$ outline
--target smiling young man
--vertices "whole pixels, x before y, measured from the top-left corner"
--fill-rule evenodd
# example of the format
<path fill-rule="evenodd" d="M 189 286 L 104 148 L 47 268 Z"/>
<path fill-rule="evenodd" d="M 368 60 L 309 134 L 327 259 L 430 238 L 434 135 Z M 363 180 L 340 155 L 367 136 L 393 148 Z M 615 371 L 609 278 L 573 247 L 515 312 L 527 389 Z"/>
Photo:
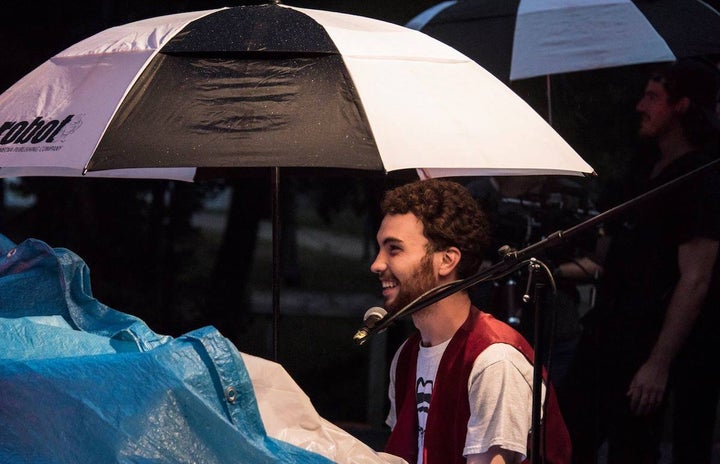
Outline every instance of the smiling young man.
<path fill-rule="evenodd" d="M 527 341 L 511 327 L 472 306 L 468 293 L 461 290 L 413 314 L 412 319 L 417 330 L 398 350 L 391 364 L 389 395 L 391 406 L 387 421 L 392 430 L 385 451 L 402 457 L 411 463 L 438 464 L 469 463 L 518 463 L 527 458 L 532 409 L 533 352 Z M 453 181 L 433 179 L 411 183 L 387 192 L 381 205 L 384 217 L 377 235 L 380 250 L 370 269 L 379 276 L 386 309 L 391 313 L 400 310 L 425 292 L 439 285 L 468 277 L 478 271 L 489 239 L 486 218 L 466 188 Z M 557 408 L 551 387 L 547 396 L 544 450 L 547 464 L 569 462 L 570 447 L 567 430 Z"/>

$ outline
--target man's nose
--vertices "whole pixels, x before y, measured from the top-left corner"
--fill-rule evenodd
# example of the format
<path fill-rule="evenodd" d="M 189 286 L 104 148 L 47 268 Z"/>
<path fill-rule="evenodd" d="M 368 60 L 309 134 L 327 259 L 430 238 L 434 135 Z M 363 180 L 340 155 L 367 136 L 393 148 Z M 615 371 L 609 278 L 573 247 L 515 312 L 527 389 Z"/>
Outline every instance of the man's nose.
<path fill-rule="evenodd" d="M 379 274 L 380 273 L 384 270 L 386 266 L 384 262 L 381 258 L 381 253 L 378 253 L 378 254 L 373 262 L 370 267 L 370 271 L 373 273 Z"/>
<path fill-rule="evenodd" d="M 635 108 L 637 112 L 641 112 L 640 113 L 644 112 L 645 104 L 644 98 L 638 101 Z"/>

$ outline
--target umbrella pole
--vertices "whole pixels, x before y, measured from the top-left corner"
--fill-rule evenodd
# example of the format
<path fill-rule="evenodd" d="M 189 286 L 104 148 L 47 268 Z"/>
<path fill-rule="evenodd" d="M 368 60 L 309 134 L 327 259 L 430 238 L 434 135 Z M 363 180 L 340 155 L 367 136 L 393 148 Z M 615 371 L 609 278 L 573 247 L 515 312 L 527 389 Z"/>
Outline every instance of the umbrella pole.
<path fill-rule="evenodd" d="M 273 360 L 277 362 L 278 358 L 279 320 L 280 314 L 279 306 L 280 302 L 280 239 L 281 229 L 279 199 L 280 181 L 280 168 L 276 166 L 273 170 L 271 177 L 272 189 L 272 206 L 271 210 L 272 218 L 272 312 L 272 352 Z"/>
<path fill-rule="evenodd" d="M 551 77 L 548 73 L 546 76 L 546 88 L 547 110 L 547 119 L 550 126 L 554 125 L 553 124 L 552 109 L 552 94 L 551 81 Z"/>

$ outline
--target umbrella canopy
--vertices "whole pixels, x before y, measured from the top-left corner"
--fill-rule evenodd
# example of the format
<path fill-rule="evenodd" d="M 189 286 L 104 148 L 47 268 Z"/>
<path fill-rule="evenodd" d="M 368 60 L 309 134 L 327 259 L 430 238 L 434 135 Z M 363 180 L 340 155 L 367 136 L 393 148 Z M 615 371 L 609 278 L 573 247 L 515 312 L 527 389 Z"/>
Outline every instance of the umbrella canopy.
<path fill-rule="evenodd" d="M 635 64 L 671 61 L 680 58 L 720 53 L 720 13 L 701 0 L 556 0 L 539 2 L 530 0 L 462 0 L 442 2 L 418 15 L 407 26 L 419 30 L 448 44 L 475 60 L 503 81 L 515 80 L 553 74 Z"/>
<path fill-rule="evenodd" d="M 0 95 L 0 177 L 85 175 L 193 179 L 197 168 L 276 167 L 315 167 L 389 171 L 420 168 L 421 177 L 468 175 L 587 174 L 593 171 L 543 119 L 502 83 L 464 55 L 423 33 L 384 22 L 345 14 L 272 4 L 235 7 L 163 16 L 108 29 L 57 54 Z"/>

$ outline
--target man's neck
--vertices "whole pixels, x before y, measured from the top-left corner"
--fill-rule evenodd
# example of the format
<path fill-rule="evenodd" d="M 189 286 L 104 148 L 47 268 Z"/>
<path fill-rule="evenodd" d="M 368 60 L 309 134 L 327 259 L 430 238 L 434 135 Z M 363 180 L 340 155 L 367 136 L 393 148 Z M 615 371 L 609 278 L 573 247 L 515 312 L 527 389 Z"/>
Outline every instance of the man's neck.
<path fill-rule="evenodd" d="M 471 303 L 468 294 L 463 292 L 458 292 L 412 315 L 414 324 L 420 332 L 423 346 L 434 346 L 449 340 L 467 319 L 469 312 Z"/>
<path fill-rule="evenodd" d="M 685 136 L 681 134 L 670 133 L 658 140 L 658 146 L 660 153 L 660 159 L 656 162 L 651 175 L 653 177 L 657 176 L 666 167 L 674 161 L 697 148 L 697 146 L 689 142 Z"/>

